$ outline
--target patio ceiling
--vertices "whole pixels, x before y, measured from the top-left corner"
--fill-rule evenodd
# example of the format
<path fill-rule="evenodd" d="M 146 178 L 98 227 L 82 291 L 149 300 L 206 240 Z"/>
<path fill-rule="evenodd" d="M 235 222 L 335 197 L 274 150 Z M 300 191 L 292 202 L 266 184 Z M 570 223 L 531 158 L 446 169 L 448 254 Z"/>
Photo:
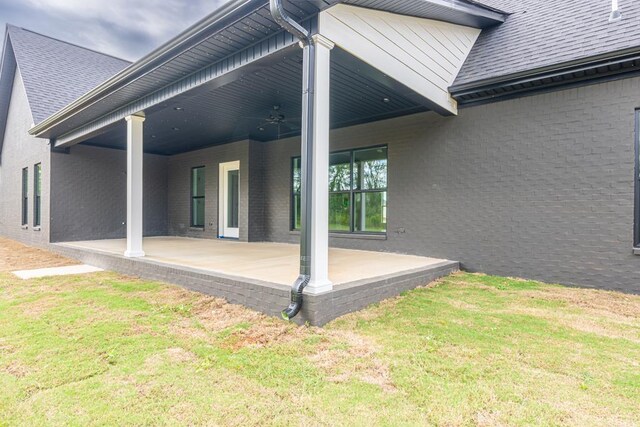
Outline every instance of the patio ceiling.
<path fill-rule="evenodd" d="M 270 16 L 267 0 L 232 0 L 216 11 L 175 38 L 32 128 L 30 133 L 39 137 L 54 139 L 56 147 L 70 146 L 85 139 L 94 137 L 127 116 L 140 111 L 148 112 L 173 100 L 175 96 L 210 82 L 245 73 L 241 69 L 260 61 L 264 57 L 280 53 L 296 43 L 292 36 L 285 34 Z M 317 24 L 316 13 L 341 2 L 356 6 L 386 10 L 396 13 L 451 22 L 481 28 L 497 24 L 504 20 L 503 14 L 465 0 L 285 0 L 285 7 L 290 15 L 312 31 Z"/>
<path fill-rule="evenodd" d="M 174 98 L 146 111 L 147 118 L 144 125 L 144 148 L 147 153 L 170 155 L 245 139 L 268 141 L 300 134 L 302 62 L 301 50 L 294 46 L 266 58 L 256 65 L 255 70 L 228 84 L 214 87 L 204 86 Z M 335 128 L 413 113 L 427 110 L 421 98 L 412 91 L 340 48 L 335 48 L 332 53 L 331 82 L 331 126 Z M 120 122 L 107 132 L 84 142 L 85 144 L 122 149 L 126 147 L 125 124 Z M 273 111 L 273 106 L 279 106 L 279 113 L 286 118 L 280 127 L 265 121 Z"/>

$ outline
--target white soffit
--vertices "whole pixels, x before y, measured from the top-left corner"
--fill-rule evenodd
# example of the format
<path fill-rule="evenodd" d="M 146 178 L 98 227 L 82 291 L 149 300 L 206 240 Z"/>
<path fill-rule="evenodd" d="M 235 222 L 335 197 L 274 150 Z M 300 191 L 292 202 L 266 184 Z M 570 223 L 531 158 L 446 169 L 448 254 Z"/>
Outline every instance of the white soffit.
<path fill-rule="evenodd" d="M 433 109 L 443 114 L 457 114 L 457 104 L 447 89 L 454 81 L 480 33 L 479 29 L 428 19 L 395 14 L 387 12 L 340 4 L 321 12 L 319 20 L 319 33 L 328 38 L 343 49 L 413 90 L 431 102 Z"/>

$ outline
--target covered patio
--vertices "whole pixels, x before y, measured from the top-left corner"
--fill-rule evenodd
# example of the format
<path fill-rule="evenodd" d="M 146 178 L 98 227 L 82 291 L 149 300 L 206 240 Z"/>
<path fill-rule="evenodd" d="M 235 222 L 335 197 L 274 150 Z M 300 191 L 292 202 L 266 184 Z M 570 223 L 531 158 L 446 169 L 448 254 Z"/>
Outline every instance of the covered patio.
<path fill-rule="evenodd" d="M 390 219 L 403 209 L 402 203 L 386 205 L 405 190 L 402 180 L 388 180 L 388 140 L 349 138 L 337 148 L 331 139 L 332 131 L 427 111 L 446 116 L 457 114 L 457 104 L 448 91 L 483 27 L 497 24 L 503 16 L 480 7 L 426 2 L 427 8 L 407 0 L 398 8 L 365 8 L 356 3 L 235 0 L 32 129 L 30 133 L 50 139 L 56 153 L 52 162 L 60 184 L 52 195 L 52 239 L 59 250 L 78 257 L 95 259 L 103 267 L 155 277 L 164 270 L 185 286 L 191 273 L 236 286 L 260 284 L 286 294 L 295 280 L 292 302 L 305 291 L 303 318 L 316 323 L 359 308 L 350 292 L 366 284 L 368 290 L 355 299 L 371 303 L 459 268 L 456 262 L 406 255 L 330 248 L 334 232 L 350 247 L 384 250 Z M 198 288 L 252 306 L 245 298 L 204 284 Z M 330 169 L 343 171 L 330 189 Z M 403 234 L 406 230 L 398 223 L 393 233 Z M 336 148 L 346 157 L 337 164 Z M 202 236 L 203 242 L 183 239 Z M 277 300 L 280 310 L 286 296 Z M 258 302 L 254 306 L 272 313 Z"/>

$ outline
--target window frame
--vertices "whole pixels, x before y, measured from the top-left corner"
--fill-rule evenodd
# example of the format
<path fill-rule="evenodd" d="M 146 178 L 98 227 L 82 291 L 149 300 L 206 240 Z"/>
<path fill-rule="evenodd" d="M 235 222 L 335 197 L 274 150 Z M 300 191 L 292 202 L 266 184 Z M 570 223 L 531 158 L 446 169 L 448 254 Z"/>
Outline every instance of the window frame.
<path fill-rule="evenodd" d="M 205 166 L 204 165 L 200 166 L 195 166 L 190 169 L 190 179 L 189 183 L 190 189 L 190 227 L 193 228 L 204 229 L 206 224 L 204 217 L 202 218 L 203 222 L 202 225 L 196 225 L 194 221 L 194 200 L 198 199 L 206 200 L 206 173 L 205 176 L 205 195 L 199 196 L 194 195 L 194 189 L 193 180 L 195 171 L 200 169 L 205 170 Z"/>
<path fill-rule="evenodd" d="M 383 232 L 369 231 L 359 231 L 355 230 L 355 195 L 359 193 L 377 193 L 384 192 L 388 194 L 388 144 L 379 144 L 377 145 L 332 151 L 328 154 L 332 155 L 345 153 L 349 153 L 350 157 L 350 190 L 329 191 L 329 197 L 333 194 L 338 194 L 349 193 L 349 231 L 328 229 L 331 234 L 348 235 L 362 235 L 387 236 L 388 230 Z M 383 189 L 356 189 L 353 180 L 355 153 L 360 151 L 370 150 L 384 148 L 387 150 L 386 156 L 387 164 L 387 186 Z M 295 213 L 294 208 L 296 192 L 294 190 L 294 173 L 296 160 L 300 158 L 300 167 L 302 167 L 301 156 L 295 156 L 291 158 L 290 167 L 290 231 L 300 231 L 295 226 Z"/>
<path fill-rule="evenodd" d="M 28 167 L 23 167 L 21 174 L 21 184 L 22 188 L 21 193 L 21 225 L 24 227 L 28 226 L 28 197 L 29 199 L 28 191 L 29 183 L 28 185 L 29 175 Z"/>
<path fill-rule="evenodd" d="M 42 163 L 38 163 L 34 165 L 34 172 L 33 195 L 33 227 L 41 227 L 41 197 L 42 187 L 41 183 L 42 177 Z"/>
<path fill-rule="evenodd" d="M 332 195 L 348 194 L 349 204 L 349 231 L 341 230 L 328 230 L 332 233 L 343 234 L 350 234 L 363 233 L 354 231 L 354 226 L 353 222 L 354 217 L 353 213 L 354 193 L 353 171 L 354 153 L 357 149 L 347 149 L 345 150 L 339 150 L 329 153 L 329 156 L 348 153 L 350 161 L 349 166 L 349 180 L 350 186 L 349 190 L 341 190 L 333 191 L 329 190 L 329 204 Z M 364 234 L 381 234 L 380 232 L 374 233 L 367 232 Z M 329 167 L 331 167 L 331 161 L 329 161 Z"/>

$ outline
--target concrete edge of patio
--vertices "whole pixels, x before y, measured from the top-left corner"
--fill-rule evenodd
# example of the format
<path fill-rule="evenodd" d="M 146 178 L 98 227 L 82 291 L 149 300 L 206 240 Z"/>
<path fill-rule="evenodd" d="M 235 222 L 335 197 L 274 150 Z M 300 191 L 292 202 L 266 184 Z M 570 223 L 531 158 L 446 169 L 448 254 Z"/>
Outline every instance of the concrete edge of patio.
<path fill-rule="evenodd" d="M 288 305 L 290 294 L 290 286 L 247 278 L 227 275 L 185 266 L 179 266 L 142 258 L 128 258 L 123 256 L 92 249 L 72 247 L 64 244 L 51 244 L 50 249 L 55 252 L 91 265 L 123 274 L 132 275 L 179 285 L 187 289 L 222 298 L 233 304 L 240 304 L 272 316 L 280 316 L 280 311 Z M 321 326 L 340 316 L 362 309 L 372 304 L 394 296 L 457 271 L 460 267 L 458 261 L 444 261 L 436 264 L 392 274 L 336 285 L 332 291 L 316 295 L 305 295 L 305 301 L 302 312 L 294 320 L 299 324 L 308 323 L 315 326 Z"/>

